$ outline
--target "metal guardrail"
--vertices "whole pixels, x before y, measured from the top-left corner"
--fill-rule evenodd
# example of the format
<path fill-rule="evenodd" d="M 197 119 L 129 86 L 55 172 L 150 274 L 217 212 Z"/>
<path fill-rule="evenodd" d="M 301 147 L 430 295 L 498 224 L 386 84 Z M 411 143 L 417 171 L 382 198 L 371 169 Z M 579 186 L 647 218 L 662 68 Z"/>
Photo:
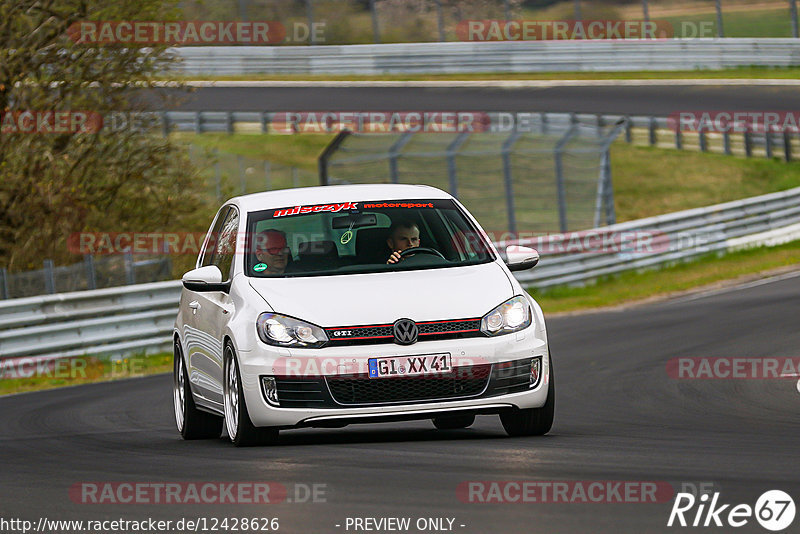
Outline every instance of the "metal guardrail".
<path fill-rule="evenodd" d="M 590 232 L 585 232 L 548 236 L 544 241 L 541 264 L 537 269 L 516 274 L 517 278 L 527 286 L 542 288 L 565 284 L 581 284 L 603 276 L 616 274 L 625 271 L 664 265 L 692 259 L 702 255 L 764 244 L 772 245 L 800 238 L 800 187 L 786 191 L 710 206 L 616 224 L 596 229 L 596 234 L 604 234 L 609 245 L 592 246 L 590 241 L 598 239 Z M 518 240 L 512 243 L 543 248 L 541 239 Z M 500 242 L 500 247 L 510 244 Z"/>
<path fill-rule="evenodd" d="M 729 155 L 780 157 L 789 162 L 800 150 L 800 136 L 797 131 L 784 131 L 776 129 L 769 132 L 747 130 L 721 133 L 700 131 L 675 132 L 667 117 L 645 116 L 627 116 L 616 114 L 595 114 L 544 112 L 488 112 L 487 116 L 493 125 L 500 127 L 514 117 L 513 124 L 539 124 L 556 123 L 570 120 L 577 124 L 600 128 L 605 125 L 613 125 L 626 118 L 625 140 L 630 143 L 679 149 L 721 153 Z M 147 112 L 160 122 L 163 133 L 173 130 L 199 133 L 210 132 L 245 133 L 293 133 L 292 126 L 285 123 L 287 113 L 262 111 L 165 111 L 167 112 Z M 336 133 L 337 125 L 330 123 L 330 133 Z M 518 118 L 523 115 L 527 116 L 526 121 Z"/>
<path fill-rule="evenodd" d="M 526 287 L 546 288 L 562 284 L 582 284 L 599 277 L 634 269 L 642 269 L 688 260 L 701 255 L 763 244 L 771 246 L 800 238 L 800 187 L 790 190 L 717 205 L 616 224 L 594 230 L 615 236 L 646 235 L 649 251 L 618 250 L 570 251 L 576 234 L 546 237 L 548 248 L 561 247 L 559 254 L 543 249 L 541 263 L 536 269 L 516 274 Z M 155 283 L 10 300 L 0 302 L 0 359 L 23 357 L 44 360 L 85 355 L 122 354 L 134 352 L 169 351 L 171 344 L 170 339 L 181 288 L 179 280 Z M 524 240 L 514 243 L 537 246 L 537 240 Z M 509 243 L 499 242 L 500 250 Z M 592 232 L 580 232 L 583 237 Z"/>
<path fill-rule="evenodd" d="M 635 40 L 572 40 L 548 41 L 411 43 L 331 46 L 247 46 L 187 47 L 170 49 L 183 61 L 175 67 L 180 74 L 203 75 L 286 74 L 360 74 L 364 75 L 401 74 L 584 71 L 633 71 L 715 69 L 748 66 L 800 66 L 800 40 L 787 38 L 698 38 L 693 39 Z"/>
<path fill-rule="evenodd" d="M 153 283 L 8 300 L 0 302 L 0 359 L 23 357 L 45 360 L 86 355 L 97 355 L 160 351 L 168 351 L 171 346 L 170 336 L 176 315 L 181 286 L 179 280 Z"/>

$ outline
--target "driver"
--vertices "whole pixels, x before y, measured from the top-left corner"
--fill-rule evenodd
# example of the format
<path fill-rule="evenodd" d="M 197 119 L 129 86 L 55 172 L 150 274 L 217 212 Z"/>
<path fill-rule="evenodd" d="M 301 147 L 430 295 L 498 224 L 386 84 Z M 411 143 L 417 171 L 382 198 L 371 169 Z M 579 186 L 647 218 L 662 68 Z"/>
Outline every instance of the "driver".
<path fill-rule="evenodd" d="M 391 225 L 388 231 L 388 237 L 386 242 L 391 254 L 387 260 L 387 264 L 393 264 L 402 261 L 400 253 L 406 249 L 420 247 L 420 232 L 416 223 L 410 220 L 399 220 Z"/>
<path fill-rule="evenodd" d="M 256 237 L 255 244 L 255 255 L 259 263 L 253 269 L 262 274 L 270 275 L 273 274 L 283 274 L 288 263 L 288 258 L 290 251 L 287 245 L 286 234 L 278 230 L 270 229 L 259 233 Z"/>

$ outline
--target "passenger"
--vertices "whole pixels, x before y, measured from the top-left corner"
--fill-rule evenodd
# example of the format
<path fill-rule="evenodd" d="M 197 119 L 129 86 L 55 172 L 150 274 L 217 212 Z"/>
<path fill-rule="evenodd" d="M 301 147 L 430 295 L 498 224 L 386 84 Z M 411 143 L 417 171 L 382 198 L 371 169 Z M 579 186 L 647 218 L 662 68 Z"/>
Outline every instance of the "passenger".
<path fill-rule="evenodd" d="M 256 237 L 255 242 L 255 255 L 259 263 L 252 268 L 261 274 L 271 275 L 274 274 L 283 274 L 287 266 L 290 250 L 287 245 L 286 234 L 278 230 L 270 229 L 259 233 Z"/>

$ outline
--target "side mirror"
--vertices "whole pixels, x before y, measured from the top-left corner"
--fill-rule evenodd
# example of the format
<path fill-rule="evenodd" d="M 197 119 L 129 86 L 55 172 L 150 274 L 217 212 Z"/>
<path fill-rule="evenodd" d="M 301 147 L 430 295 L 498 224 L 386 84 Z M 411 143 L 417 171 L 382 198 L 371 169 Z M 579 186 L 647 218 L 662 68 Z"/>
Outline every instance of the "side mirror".
<path fill-rule="evenodd" d="M 506 249 L 506 264 L 511 272 L 526 270 L 534 267 L 538 262 L 540 257 L 538 252 L 532 248 L 514 245 L 509 245 Z"/>
<path fill-rule="evenodd" d="M 222 283 L 222 274 L 219 268 L 215 265 L 210 265 L 195 269 L 184 274 L 182 278 L 183 287 L 191 291 L 199 292 L 222 291 L 227 292 L 230 287 L 230 283 Z"/>

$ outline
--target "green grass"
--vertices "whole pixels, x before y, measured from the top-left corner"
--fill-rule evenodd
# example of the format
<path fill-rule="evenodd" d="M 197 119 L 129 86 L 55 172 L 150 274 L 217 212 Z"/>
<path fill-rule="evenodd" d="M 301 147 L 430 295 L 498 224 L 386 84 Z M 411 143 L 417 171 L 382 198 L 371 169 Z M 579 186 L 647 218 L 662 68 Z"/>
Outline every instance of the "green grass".
<path fill-rule="evenodd" d="M 277 164 L 317 171 L 317 157 L 334 136 L 322 134 L 285 135 L 273 134 L 266 135 L 214 133 L 206 133 L 199 135 L 182 133 L 174 135 L 177 141 L 189 143 L 202 148 L 210 149 L 215 148 L 224 153 L 234 154 L 256 159 L 267 160 Z"/>
<path fill-rule="evenodd" d="M 781 9 L 754 10 L 725 13 L 723 8 L 723 28 L 725 37 L 768 37 L 773 38 L 786 37 L 792 37 L 792 29 L 788 3 Z M 699 35 L 701 37 L 717 37 L 716 13 L 712 11 L 708 13 L 675 17 L 665 17 L 661 20 L 672 22 L 675 37 L 683 37 L 681 30 L 683 24 L 688 23 L 687 28 L 695 28 L 701 22 L 711 22 L 712 33 Z M 696 37 L 697 35 L 690 33 L 686 37 Z"/>
<path fill-rule="evenodd" d="M 611 156 L 617 219 L 624 221 L 714 204 L 792 188 L 800 185 L 800 162 L 785 163 L 776 159 L 738 157 L 684 150 L 632 146 L 618 140 L 612 147 Z"/>
<path fill-rule="evenodd" d="M 332 75 L 276 74 L 254 74 L 235 76 L 207 76 L 200 75 L 163 77 L 164 79 L 236 81 L 240 80 L 259 81 L 353 81 L 438 81 L 525 80 L 616 80 L 639 79 L 800 79 L 800 67 L 743 67 L 716 70 L 652 71 L 600 72 L 543 72 L 521 73 L 478 73 L 450 74 L 393 74 L 371 75 Z"/>
<path fill-rule="evenodd" d="M 800 265 L 800 241 L 795 241 L 787 244 L 769 248 L 761 247 L 729 253 L 721 257 L 711 254 L 691 262 L 682 263 L 656 270 L 623 273 L 613 277 L 606 277 L 587 287 L 558 287 L 547 290 L 529 290 L 547 313 L 565 312 L 612 306 L 689 290 L 722 281 L 764 272 L 783 267 Z"/>
<path fill-rule="evenodd" d="M 44 370 L 29 366 L 11 367 L 11 360 L 0 361 L 0 395 L 42 390 L 68 386 L 122 379 L 168 372 L 172 370 L 172 353 L 162 353 L 146 355 L 134 355 L 116 359 L 92 357 L 79 357 L 60 360 Z"/>

